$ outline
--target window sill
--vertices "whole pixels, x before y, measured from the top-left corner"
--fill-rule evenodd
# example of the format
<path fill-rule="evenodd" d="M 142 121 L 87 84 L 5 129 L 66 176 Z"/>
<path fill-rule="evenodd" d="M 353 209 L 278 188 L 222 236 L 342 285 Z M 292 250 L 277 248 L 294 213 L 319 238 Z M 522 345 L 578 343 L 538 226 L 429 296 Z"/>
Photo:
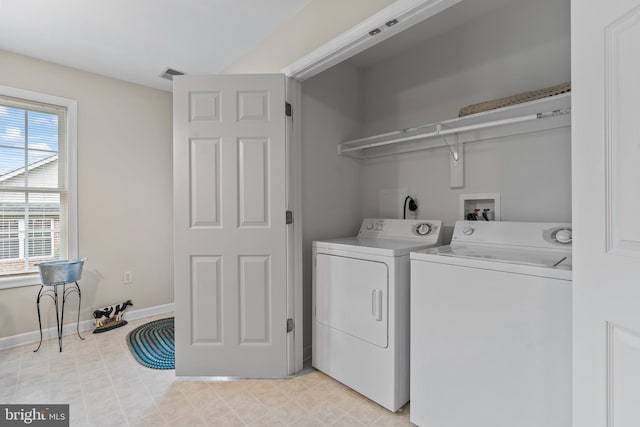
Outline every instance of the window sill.
<path fill-rule="evenodd" d="M 10 277 L 0 278 L 0 290 L 3 289 L 15 288 L 22 287 L 40 285 L 40 278 L 38 273 L 20 276 L 16 276 Z"/>

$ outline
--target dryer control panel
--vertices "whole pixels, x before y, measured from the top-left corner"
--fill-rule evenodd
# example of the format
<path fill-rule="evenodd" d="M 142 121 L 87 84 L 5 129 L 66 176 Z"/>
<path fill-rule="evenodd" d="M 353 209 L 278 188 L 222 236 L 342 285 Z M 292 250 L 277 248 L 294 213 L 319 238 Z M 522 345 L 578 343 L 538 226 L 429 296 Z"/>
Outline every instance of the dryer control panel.
<path fill-rule="evenodd" d="M 358 236 L 359 237 L 386 238 L 431 240 L 436 241 L 441 237 L 442 220 L 413 219 L 409 220 L 397 219 L 376 219 L 368 218 L 363 220 Z"/>

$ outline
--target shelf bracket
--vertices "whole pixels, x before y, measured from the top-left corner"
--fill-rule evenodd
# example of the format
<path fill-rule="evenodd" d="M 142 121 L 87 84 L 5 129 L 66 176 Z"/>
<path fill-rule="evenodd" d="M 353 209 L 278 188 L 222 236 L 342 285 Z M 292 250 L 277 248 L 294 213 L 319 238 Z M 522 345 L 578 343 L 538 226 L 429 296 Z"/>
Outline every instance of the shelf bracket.
<path fill-rule="evenodd" d="M 436 126 L 436 134 L 441 137 L 449 150 L 450 170 L 450 188 L 464 188 L 464 150 L 463 145 L 459 141 L 459 137 L 457 133 L 453 133 L 452 136 L 455 142 L 451 143 L 447 140 L 446 134 L 450 132 L 441 133 L 443 124 L 439 123 Z"/>
<path fill-rule="evenodd" d="M 464 188 L 464 144 L 459 143 L 457 135 L 455 135 L 456 141 L 450 148 L 450 188 Z"/>

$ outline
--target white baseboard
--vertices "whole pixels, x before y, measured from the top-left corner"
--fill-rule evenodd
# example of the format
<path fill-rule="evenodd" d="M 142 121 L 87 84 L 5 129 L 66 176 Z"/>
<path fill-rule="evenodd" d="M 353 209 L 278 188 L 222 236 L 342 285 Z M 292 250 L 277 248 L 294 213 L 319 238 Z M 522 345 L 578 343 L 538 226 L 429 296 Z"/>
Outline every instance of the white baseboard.
<path fill-rule="evenodd" d="M 40 332 L 37 330 L 16 335 L 0 338 L 0 350 L 6 349 L 22 345 L 33 343 L 38 343 L 40 340 Z M 174 303 L 167 304 L 129 311 L 125 312 L 123 316 L 126 320 L 136 320 L 161 314 L 174 312 Z M 80 332 L 93 331 L 95 324 L 93 320 L 84 320 L 79 323 L 79 328 Z M 73 322 L 64 324 L 63 331 L 63 336 L 74 334 L 77 332 L 76 323 Z M 43 340 L 49 339 L 57 337 L 57 332 L 55 327 L 42 330 Z"/>
<path fill-rule="evenodd" d="M 124 316 L 126 320 L 136 320 L 157 315 L 173 312 L 174 310 L 174 303 L 167 304 L 156 306 L 135 310 L 125 312 Z"/>

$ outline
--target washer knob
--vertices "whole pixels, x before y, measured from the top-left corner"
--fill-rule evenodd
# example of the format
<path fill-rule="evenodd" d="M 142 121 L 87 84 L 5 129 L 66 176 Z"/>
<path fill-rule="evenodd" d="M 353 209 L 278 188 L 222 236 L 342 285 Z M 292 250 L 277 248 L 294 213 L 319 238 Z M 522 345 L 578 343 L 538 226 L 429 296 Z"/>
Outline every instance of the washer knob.
<path fill-rule="evenodd" d="M 381 231 L 383 228 L 383 224 L 379 224 L 381 223 L 377 224 L 375 228 L 376 228 L 377 231 Z"/>
<path fill-rule="evenodd" d="M 432 225 L 428 223 L 422 223 L 417 225 L 416 229 L 416 233 L 419 235 L 424 236 L 428 235 L 432 230 Z"/>
<path fill-rule="evenodd" d="M 366 229 L 370 231 L 371 230 L 373 230 L 374 226 L 372 223 L 368 223 L 367 225 L 366 223 Z"/>
<path fill-rule="evenodd" d="M 474 232 L 474 228 L 470 226 L 465 226 L 462 231 L 463 234 L 468 236 L 473 234 Z"/>
<path fill-rule="evenodd" d="M 555 240 L 560 243 L 566 244 L 572 242 L 572 230 L 570 229 L 561 229 L 556 232 L 555 236 Z"/>

